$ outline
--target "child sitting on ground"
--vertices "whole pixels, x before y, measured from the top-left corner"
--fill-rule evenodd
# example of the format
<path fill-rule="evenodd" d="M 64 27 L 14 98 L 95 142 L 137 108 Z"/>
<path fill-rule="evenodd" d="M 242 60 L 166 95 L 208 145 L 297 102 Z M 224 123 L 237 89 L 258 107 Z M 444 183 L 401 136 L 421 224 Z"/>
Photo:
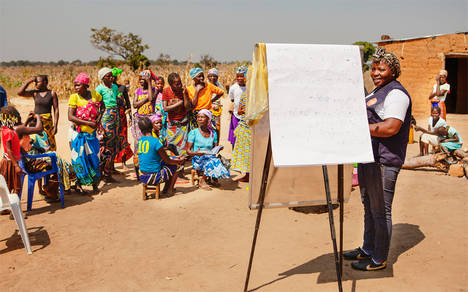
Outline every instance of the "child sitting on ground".
<path fill-rule="evenodd" d="M 462 147 L 463 141 L 461 136 L 457 130 L 453 127 L 451 126 L 447 126 L 445 127 L 441 127 L 440 134 L 447 138 L 441 140 L 440 145 L 442 151 L 446 153 L 450 153 Z"/>
<path fill-rule="evenodd" d="M 152 136 L 153 125 L 151 121 L 148 117 L 141 117 L 138 122 L 138 126 L 143 135 L 138 141 L 138 146 L 139 170 L 141 173 L 138 179 L 142 182 L 149 185 L 157 185 L 163 182 L 166 182 L 162 193 L 167 193 L 171 195 L 175 193 L 174 187 L 177 177 L 178 170 L 177 166 L 184 163 L 184 159 L 172 159 L 168 157 L 164 148 L 159 139 Z"/>

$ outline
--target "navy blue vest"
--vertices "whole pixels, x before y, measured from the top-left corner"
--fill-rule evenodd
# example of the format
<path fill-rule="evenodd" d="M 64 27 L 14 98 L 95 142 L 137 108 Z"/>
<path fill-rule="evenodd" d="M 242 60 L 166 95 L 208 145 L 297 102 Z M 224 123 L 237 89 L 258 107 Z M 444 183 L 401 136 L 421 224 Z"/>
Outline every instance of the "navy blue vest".
<path fill-rule="evenodd" d="M 376 162 L 386 165 L 400 167 L 404 163 L 409 135 L 412 107 L 411 99 L 409 94 L 399 81 L 393 80 L 382 87 L 377 89 L 374 94 L 366 98 L 368 122 L 372 124 L 378 123 L 383 121 L 378 115 L 375 110 L 376 106 L 384 102 L 388 94 L 391 90 L 396 89 L 403 91 L 409 97 L 409 104 L 404 121 L 398 133 L 390 137 L 385 138 L 371 137 L 374 158 Z"/>

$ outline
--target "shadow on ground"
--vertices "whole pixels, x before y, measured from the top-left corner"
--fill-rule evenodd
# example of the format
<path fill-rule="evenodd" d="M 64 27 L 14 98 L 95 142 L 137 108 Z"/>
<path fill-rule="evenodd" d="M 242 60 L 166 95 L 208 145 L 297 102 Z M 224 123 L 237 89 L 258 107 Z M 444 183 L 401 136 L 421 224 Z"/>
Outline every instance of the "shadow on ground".
<path fill-rule="evenodd" d="M 365 272 L 352 270 L 349 260 L 344 262 L 342 281 L 353 280 L 352 291 L 355 290 L 357 280 L 393 277 L 393 264 L 397 262 L 399 256 L 408 250 L 420 243 L 425 237 L 417 225 L 402 223 L 393 225 L 392 238 L 387 268 L 383 270 L 371 272 Z M 334 255 L 333 253 L 328 253 L 320 256 L 294 268 L 280 273 L 278 278 L 249 290 L 250 291 L 255 291 L 261 288 L 282 280 L 288 277 L 298 274 L 308 274 L 319 273 L 317 283 L 337 282 Z"/>
<path fill-rule="evenodd" d="M 44 248 L 50 244 L 50 239 L 48 233 L 43 226 L 38 227 L 34 227 L 28 228 L 28 233 L 32 251 L 33 253 L 38 251 Z M 0 242 L 6 241 L 7 249 L 0 250 L 0 255 L 18 249 L 22 249 L 26 252 L 25 248 L 18 230 L 15 230 L 13 234 L 8 238 L 0 240 Z"/>

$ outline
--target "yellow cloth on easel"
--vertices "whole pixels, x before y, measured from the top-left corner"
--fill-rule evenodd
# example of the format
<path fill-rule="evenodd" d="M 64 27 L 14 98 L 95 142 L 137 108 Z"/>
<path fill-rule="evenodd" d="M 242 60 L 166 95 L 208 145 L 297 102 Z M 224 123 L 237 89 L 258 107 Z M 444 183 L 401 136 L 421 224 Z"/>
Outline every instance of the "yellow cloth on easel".
<path fill-rule="evenodd" d="M 247 91 L 246 116 L 246 120 L 252 125 L 259 121 L 268 109 L 268 75 L 266 55 L 266 47 L 265 43 L 257 43 L 255 47 L 252 60 L 252 65 L 249 67 L 247 75 Z"/>

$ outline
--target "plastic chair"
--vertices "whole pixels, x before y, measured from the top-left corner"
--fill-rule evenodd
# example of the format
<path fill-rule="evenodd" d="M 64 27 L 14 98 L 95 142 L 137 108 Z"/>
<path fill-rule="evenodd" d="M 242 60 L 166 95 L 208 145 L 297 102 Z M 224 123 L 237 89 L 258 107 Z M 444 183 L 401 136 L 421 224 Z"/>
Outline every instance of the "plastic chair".
<path fill-rule="evenodd" d="M 22 166 L 23 170 L 28 176 L 28 188 L 27 209 L 29 211 L 31 211 L 34 192 L 35 183 L 39 178 L 45 177 L 45 181 L 44 184 L 47 184 L 48 179 L 50 175 L 56 173 L 58 178 L 61 204 L 61 207 L 64 208 L 64 189 L 62 184 L 59 170 L 57 164 L 57 158 L 56 153 L 52 152 L 50 153 L 40 154 L 36 155 L 32 155 L 22 154 L 24 157 L 32 159 L 48 157 L 51 159 L 51 166 L 52 166 L 51 170 L 35 173 L 31 173 L 27 172 L 24 166 L 21 162 L 19 166 Z M 21 199 L 21 191 L 19 196 Z M 22 183 L 24 179 L 24 175 L 22 181 Z"/>
<path fill-rule="evenodd" d="M 0 174 L 0 211 L 8 209 L 12 212 L 14 218 L 18 226 L 23 243 L 26 249 L 28 254 L 32 254 L 29 238 L 24 220 L 23 213 L 21 209 L 20 200 L 17 194 L 10 194 L 9 190 L 4 177 Z"/>

